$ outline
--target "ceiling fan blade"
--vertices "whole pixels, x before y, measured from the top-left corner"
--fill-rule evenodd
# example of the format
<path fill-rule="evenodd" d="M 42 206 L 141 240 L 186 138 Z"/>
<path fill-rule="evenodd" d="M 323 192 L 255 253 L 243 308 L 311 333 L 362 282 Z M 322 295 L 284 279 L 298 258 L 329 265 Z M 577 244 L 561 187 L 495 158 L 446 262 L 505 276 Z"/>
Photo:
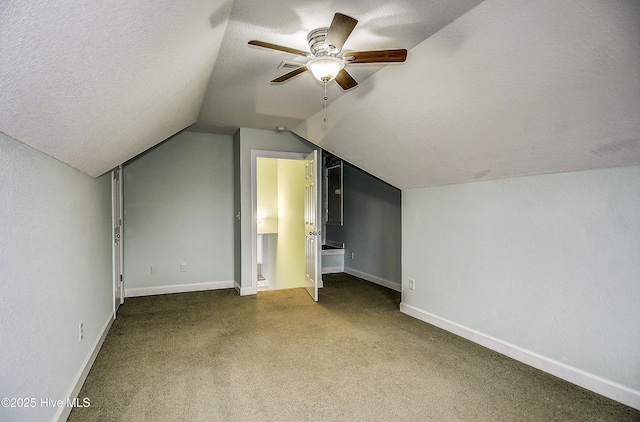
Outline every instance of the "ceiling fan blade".
<path fill-rule="evenodd" d="M 288 47 L 265 42 L 256 40 L 250 40 L 248 44 L 261 47 L 285 52 L 293 54 L 308 57 L 312 55 L 308 52 Z"/>
<path fill-rule="evenodd" d="M 407 55 L 407 49 L 395 49 L 393 50 L 381 50 L 369 51 L 349 52 L 344 55 L 343 58 L 348 64 L 357 63 L 373 63 L 396 62 L 405 62 Z"/>
<path fill-rule="evenodd" d="M 327 35 L 325 42 L 327 44 L 335 47 L 338 51 L 341 50 L 344 43 L 351 33 L 358 22 L 357 20 L 353 18 L 340 13 L 336 13 L 330 26 Z"/>
<path fill-rule="evenodd" d="M 270 82 L 275 83 L 279 83 L 284 82 L 293 77 L 297 75 L 306 71 L 308 67 L 304 66 L 302 66 L 298 68 L 275 79 Z"/>
<path fill-rule="evenodd" d="M 335 79 L 335 80 L 340 86 L 343 90 L 347 90 L 352 88 L 358 85 L 358 84 L 348 72 L 344 69 L 342 69 L 338 74 Z"/>

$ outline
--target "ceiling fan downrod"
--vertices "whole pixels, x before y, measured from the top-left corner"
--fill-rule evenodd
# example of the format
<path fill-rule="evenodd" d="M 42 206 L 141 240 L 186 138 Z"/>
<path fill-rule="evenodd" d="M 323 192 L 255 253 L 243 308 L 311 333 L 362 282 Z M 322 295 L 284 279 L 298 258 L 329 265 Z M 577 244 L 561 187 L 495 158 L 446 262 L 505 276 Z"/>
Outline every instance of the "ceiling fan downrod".
<path fill-rule="evenodd" d="M 328 122 L 327 111 L 327 102 L 328 98 L 327 93 L 327 83 L 329 82 L 328 78 L 326 78 L 323 80 L 324 90 L 324 113 L 325 115 L 323 119 L 323 122 Z"/>

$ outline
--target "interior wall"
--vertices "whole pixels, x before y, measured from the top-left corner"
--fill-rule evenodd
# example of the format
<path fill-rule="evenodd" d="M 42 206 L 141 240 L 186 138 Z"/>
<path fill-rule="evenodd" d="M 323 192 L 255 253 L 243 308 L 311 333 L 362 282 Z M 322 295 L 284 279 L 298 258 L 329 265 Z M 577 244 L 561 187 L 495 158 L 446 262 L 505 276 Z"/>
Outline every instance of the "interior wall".
<path fill-rule="evenodd" d="M 238 145 L 237 165 L 239 170 L 239 190 L 240 200 L 235 202 L 237 207 L 235 212 L 240 214 L 240 279 L 236 279 L 236 288 L 242 295 L 255 294 L 252 285 L 252 228 L 257 216 L 252 212 L 251 171 L 251 150 L 260 150 L 303 153 L 309 153 L 314 149 L 318 150 L 321 156 L 320 149 L 314 146 L 291 132 L 280 132 L 241 128 L 237 139 Z"/>
<path fill-rule="evenodd" d="M 278 185 L 278 160 L 270 158 L 257 158 L 256 169 L 256 178 L 258 223 L 257 230 L 258 234 L 274 233 L 278 233 L 278 221 L 279 211 L 278 200 L 279 196 Z"/>
<path fill-rule="evenodd" d="M 638 330 L 640 326 L 640 218 L 640 166 L 545 175 L 427 188 L 403 190 L 402 214 L 403 262 L 403 303 L 426 315 L 472 331 L 480 339 L 493 338 L 567 367 L 574 368 L 591 377 L 598 377 L 635 395 L 636 407 L 640 405 L 640 338 Z M 408 289 L 408 278 L 415 278 L 415 290 Z"/>
<path fill-rule="evenodd" d="M 276 280 L 275 275 L 277 250 L 278 248 L 278 173 L 277 160 L 269 158 L 260 157 L 256 159 L 256 203 L 258 216 L 257 225 L 257 230 L 258 234 L 262 234 L 262 248 L 263 256 L 262 275 L 266 280 L 266 286 L 262 286 L 262 290 L 270 290 Z"/>
<path fill-rule="evenodd" d="M 353 273 L 362 277 L 371 279 L 400 291 L 401 276 L 401 191 L 396 188 L 345 162 L 343 178 L 344 202 L 343 226 L 326 225 L 326 239 L 345 243 L 345 271 Z"/>
<path fill-rule="evenodd" d="M 0 310 L 0 389 L 3 397 L 36 398 L 36 408 L 0 408 L 0 420 L 53 420 L 62 409 L 40 405 L 40 398 L 66 400 L 93 350 L 112 318 L 113 296 L 111 234 L 111 184 L 110 173 L 94 179 L 79 172 L 0 133 L 0 222 L 0 296 L 4 300 Z M 79 341 L 79 323 L 83 323 L 84 339 Z"/>
<path fill-rule="evenodd" d="M 275 277 L 273 287 L 275 289 L 305 287 L 305 239 L 304 212 L 305 164 L 304 160 L 294 160 L 278 159 L 277 163 L 278 175 L 278 206 L 279 210 L 278 229 L 278 242 L 276 260 Z"/>
<path fill-rule="evenodd" d="M 124 180 L 124 268 L 125 290 L 127 295 L 150 294 L 161 292 L 200 288 L 233 287 L 234 273 L 234 195 L 233 140 L 231 136 L 186 132 L 181 132 L 123 166 Z M 151 274 L 151 265 L 157 266 L 157 274 Z M 186 263 L 186 271 L 182 272 L 180 266 Z"/>

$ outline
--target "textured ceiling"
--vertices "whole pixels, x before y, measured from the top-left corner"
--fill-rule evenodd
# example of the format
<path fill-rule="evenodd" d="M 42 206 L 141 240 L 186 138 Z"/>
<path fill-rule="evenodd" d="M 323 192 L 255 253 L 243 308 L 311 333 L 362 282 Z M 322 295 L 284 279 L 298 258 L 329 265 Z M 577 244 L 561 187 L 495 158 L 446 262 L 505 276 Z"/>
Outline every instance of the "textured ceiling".
<path fill-rule="evenodd" d="M 255 39 L 298 49 L 308 51 L 307 35 L 311 30 L 330 25 L 336 11 L 356 18 L 359 22 L 343 47 L 343 51 L 369 50 L 395 48 L 412 48 L 478 4 L 481 0 L 401 0 L 319 1 L 315 0 L 279 1 L 277 7 L 271 2 L 257 2 L 253 0 L 235 0 L 222 46 L 212 73 L 198 121 L 192 129 L 222 133 L 233 133 L 240 126 L 273 130 L 277 126 L 293 128 L 322 108 L 324 93 L 322 83 L 315 80 L 309 71 L 281 84 L 270 84 L 271 80 L 289 71 L 277 68 L 283 60 L 305 64 L 307 59 L 291 54 L 247 45 L 248 41 Z M 360 83 L 383 67 L 383 65 L 365 64 L 353 64 L 346 69 Z M 328 86 L 329 103 L 346 94 L 334 82 Z"/>
<path fill-rule="evenodd" d="M 192 0 L 187 3 L 168 0 L 138 1 L 116 0 L 97 1 L 91 0 L 1 0 L 0 5 L 0 131 L 91 176 L 98 176 L 183 129 L 196 121 L 205 91 L 225 30 L 232 2 L 224 0 Z"/>
<path fill-rule="evenodd" d="M 167 1 L 79 0 L 6 0 L 0 2 L 0 131 L 92 176 L 98 176 L 183 129 L 232 134 L 240 127 L 274 130 L 277 125 L 286 127 L 401 189 L 543 173 L 640 164 L 640 2 L 633 0 L 602 1 L 422 0 L 283 1 L 215 0 Z M 329 25 L 336 10 L 360 20 L 343 50 L 409 48 L 408 58 L 404 64 L 348 66 L 359 86 L 345 93 L 334 83 L 329 84 L 328 123 L 323 123 L 323 87 L 307 72 L 277 86 L 268 81 L 287 72 L 277 67 L 282 60 L 304 62 L 304 58 L 246 45 L 252 38 L 307 51 L 306 35 L 311 29 Z"/>
<path fill-rule="evenodd" d="M 328 108 L 329 124 L 323 123 L 323 111 L 295 128 L 295 132 L 396 186 L 406 188 L 441 185 L 489 179 L 640 164 L 640 2 L 634 0 L 609 2 L 590 0 L 560 2 L 553 0 L 531 2 L 506 0 L 488 0 L 411 50 L 407 62 L 397 67 L 387 67 L 335 102 Z"/>

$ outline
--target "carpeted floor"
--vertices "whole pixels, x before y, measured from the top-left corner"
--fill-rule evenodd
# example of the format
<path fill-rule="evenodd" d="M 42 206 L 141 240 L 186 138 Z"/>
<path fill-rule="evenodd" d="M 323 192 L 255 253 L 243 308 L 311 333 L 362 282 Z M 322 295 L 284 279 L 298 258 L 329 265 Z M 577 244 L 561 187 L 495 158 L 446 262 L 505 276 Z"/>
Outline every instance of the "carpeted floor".
<path fill-rule="evenodd" d="M 304 289 L 261 292 L 257 296 L 239 297 L 233 289 L 127 299 L 121 308 L 79 396 L 90 398 L 91 407 L 74 409 L 68 421 L 486 421 L 640 421 L 640 412 L 570 384 L 398 312 L 401 294 L 344 274 L 325 275 L 319 303 L 314 303 Z"/>

